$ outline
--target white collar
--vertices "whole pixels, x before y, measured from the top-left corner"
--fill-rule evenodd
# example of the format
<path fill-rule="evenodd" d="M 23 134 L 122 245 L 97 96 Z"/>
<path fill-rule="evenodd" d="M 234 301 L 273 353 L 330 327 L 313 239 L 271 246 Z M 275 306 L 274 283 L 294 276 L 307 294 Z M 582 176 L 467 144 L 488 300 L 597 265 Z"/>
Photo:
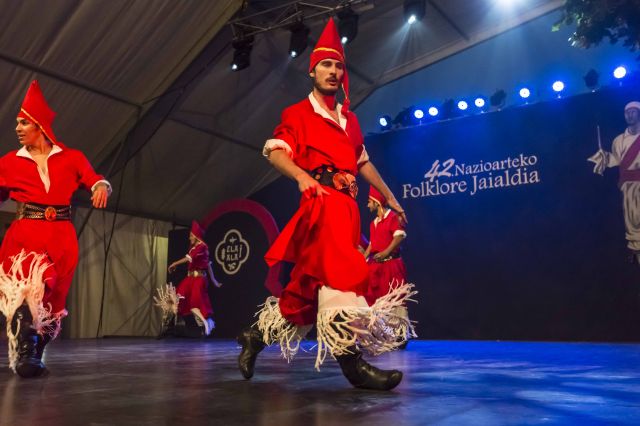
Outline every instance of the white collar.
<path fill-rule="evenodd" d="M 638 137 L 640 134 L 640 133 L 632 134 L 630 132 L 628 126 L 625 130 L 625 137 Z"/>
<path fill-rule="evenodd" d="M 323 117 L 335 122 L 335 120 L 331 117 L 327 111 L 322 108 L 317 100 L 313 94 L 313 92 L 311 92 L 308 97 L 308 98 L 311 103 L 315 113 L 319 114 Z M 336 110 L 338 113 L 339 125 L 344 131 L 346 128 L 347 118 L 342 114 L 341 110 L 342 104 L 338 103 L 336 105 Z"/>
<path fill-rule="evenodd" d="M 30 159 L 34 160 L 33 159 L 33 158 L 29 151 L 27 150 L 26 146 L 24 146 L 15 154 L 18 156 Z M 62 149 L 57 145 L 53 144 L 52 149 L 48 155 L 47 158 L 57 153 L 62 152 Z"/>
<path fill-rule="evenodd" d="M 391 211 L 391 209 L 387 208 L 382 218 L 382 219 L 378 216 L 374 219 L 374 223 L 377 225 L 379 223 L 383 220 L 387 218 Z"/>

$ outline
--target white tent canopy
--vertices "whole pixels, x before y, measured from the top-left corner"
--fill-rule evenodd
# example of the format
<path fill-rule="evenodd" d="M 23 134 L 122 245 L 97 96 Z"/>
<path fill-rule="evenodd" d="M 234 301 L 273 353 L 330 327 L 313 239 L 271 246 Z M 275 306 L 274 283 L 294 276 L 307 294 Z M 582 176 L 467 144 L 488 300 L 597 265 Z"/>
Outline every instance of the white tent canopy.
<path fill-rule="evenodd" d="M 260 156 L 261 146 L 277 122 L 282 108 L 302 98 L 311 89 L 306 72 L 310 47 L 297 59 L 288 58 L 289 33 L 284 28 L 256 35 L 250 68 L 235 73 L 230 71 L 232 33 L 227 23 L 245 2 L 244 16 L 292 1 L 254 1 L 122 0 L 100 1 L 57 0 L 53 2 L 0 0 L 2 33 L 0 40 L 0 92 L 4 100 L 0 108 L 0 128 L 3 152 L 16 147 L 13 120 L 30 80 L 37 77 L 58 116 L 54 125 L 57 136 L 68 145 L 83 150 L 101 173 L 109 173 L 121 211 L 143 216 L 187 223 L 191 217 L 201 217 L 220 201 L 251 195 L 278 176 Z M 529 0 L 505 9 L 495 0 L 428 0 L 425 20 L 410 30 L 405 25 L 401 0 L 372 0 L 360 3 L 359 36 L 346 47 L 354 108 L 380 87 L 559 7 L 562 0 Z M 309 21 L 311 42 L 317 39 L 327 16 Z M 339 0 L 306 2 L 333 8 Z"/>

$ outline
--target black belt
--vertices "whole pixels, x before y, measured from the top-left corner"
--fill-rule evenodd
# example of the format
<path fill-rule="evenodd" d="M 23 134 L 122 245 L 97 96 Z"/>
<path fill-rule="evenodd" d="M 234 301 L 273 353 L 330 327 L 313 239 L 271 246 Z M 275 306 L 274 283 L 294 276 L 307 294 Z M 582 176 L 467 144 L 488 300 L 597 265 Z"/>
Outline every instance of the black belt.
<path fill-rule="evenodd" d="M 199 276 L 206 277 L 207 275 L 207 274 L 206 270 L 191 270 L 187 272 L 187 276 L 192 277 L 201 277 Z"/>
<path fill-rule="evenodd" d="M 374 258 L 374 261 L 374 262 L 379 263 L 383 263 L 393 259 L 400 258 L 400 253 L 393 253 L 388 256 L 384 258 L 375 260 Z M 377 253 L 373 253 L 372 256 L 376 254 Z M 373 257 L 371 257 L 372 258 L 373 260 Z"/>
<path fill-rule="evenodd" d="M 29 219 L 44 220 L 52 222 L 53 221 L 67 221 L 71 220 L 71 206 L 67 205 L 46 205 L 37 203 L 25 202 L 17 202 L 16 218 L 17 220 L 24 219 Z"/>
<path fill-rule="evenodd" d="M 322 185 L 333 188 L 350 196 L 356 198 L 358 191 L 358 187 L 354 176 L 348 171 L 338 169 L 332 166 L 323 165 L 309 172 L 310 175 Z"/>

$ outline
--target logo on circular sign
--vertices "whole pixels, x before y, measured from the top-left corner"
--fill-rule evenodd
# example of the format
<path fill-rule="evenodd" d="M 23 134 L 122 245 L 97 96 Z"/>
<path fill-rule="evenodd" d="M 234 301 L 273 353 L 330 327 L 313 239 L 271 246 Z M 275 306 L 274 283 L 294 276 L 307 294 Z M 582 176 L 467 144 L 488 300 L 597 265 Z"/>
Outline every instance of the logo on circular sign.
<path fill-rule="evenodd" d="M 223 269 L 227 275 L 234 275 L 239 271 L 243 263 L 248 259 L 250 251 L 250 247 L 247 241 L 243 239 L 241 233 L 235 229 L 230 229 L 225 235 L 215 248 L 215 258 L 217 262 Z"/>

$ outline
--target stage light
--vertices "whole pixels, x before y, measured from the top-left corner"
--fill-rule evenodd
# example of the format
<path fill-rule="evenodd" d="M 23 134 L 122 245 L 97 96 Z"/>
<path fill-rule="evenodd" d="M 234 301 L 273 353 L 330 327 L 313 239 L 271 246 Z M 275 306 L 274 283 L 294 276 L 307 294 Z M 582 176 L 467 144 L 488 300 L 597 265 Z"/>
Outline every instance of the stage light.
<path fill-rule="evenodd" d="M 499 109 L 503 107 L 505 105 L 506 99 L 506 93 L 503 89 L 498 89 L 489 99 L 490 105 L 495 108 Z"/>
<path fill-rule="evenodd" d="M 530 97 L 531 93 L 529 89 L 525 87 L 524 87 L 519 90 L 519 95 L 522 99 L 526 99 Z"/>
<path fill-rule="evenodd" d="M 290 28 L 291 33 L 290 38 L 289 53 L 291 57 L 295 58 L 302 54 L 307 47 L 308 43 L 309 32 L 310 32 L 309 28 L 300 21 L 292 25 Z"/>
<path fill-rule="evenodd" d="M 619 66 L 613 71 L 613 75 L 616 79 L 620 79 L 624 78 L 627 74 L 627 71 L 625 67 L 621 66 Z"/>
<path fill-rule="evenodd" d="M 594 69 L 590 69 L 583 77 L 585 84 L 589 89 L 593 91 L 598 87 L 599 75 Z"/>
<path fill-rule="evenodd" d="M 434 107 L 430 107 L 428 110 L 429 115 L 432 117 L 436 117 L 439 113 L 439 112 L 438 108 Z"/>
<path fill-rule="evenodd" d="M 237 39 L 232 42 L 232 46 L 234 50 L 233 54 L 233 58 L 231 68 L 234 71 L 239 71 L 246 68 L 250 65 L 250 56 L 252 48 L 252 44 L 254 39 L 252 36 L 247 38 Z"/>
<path fill-rule="evenodd" d="M 346 44 L 352 42 L 356 37 L 358 33 L 358 24 L 359 16 L 349 7 L 344 7 L 337 15 L 339 19 L 338 26 L 338 31 L 341 38 L 342 44 Z"/>
<path fill-rule="evenodd" d="M 459 109 L 463 111 L 467 109 L 468 107 L 468 105 L 466 101 L 459 101 L 457 105 Z"/>
<path fill-rule="evenodd" d="M 379 118 L 379 120 L 380 130 L 385 131 L 383 130 L 388 130 L 392 128 L 392 120 L 390 116 L 386 115 L 385 115 Z"/>
<path fill-rule="evenodd" d="M 558 80 L 553 83 L 552 88 L 558 94 L 564 90 L 565 86 L 563 82 Z"/>
<path fill-rule="evenodd" d="M 406 20 L 408 24 L 412 24 L 417 21 L 422 19 L 424 17 L 426 9 L 426 0 L 404 0 L 404 15 Z"/>
<path fill-rule="evenodd" d="M 475 99 L 474 103 L 477 108 L 482 108 L 485 106 L 486 102 L 484 98 L 480 97 L 479 97 Z"/>
<path fill-rule="evenodd" d="M 424 117 L 424 111 L 420 109 L 415 109 L 413 113 L 414 117 L 420 120 L 421 119 Z"/>
<path fill-rule="evenodd" d="M 453 99 L 446 99 L 443 103 L 439 109 L 440 114 L 439 115 L 441 119 L 449 119 L 454 118 L 460 116 L 459 111 L 456 107 L 455 103 Z"/>

